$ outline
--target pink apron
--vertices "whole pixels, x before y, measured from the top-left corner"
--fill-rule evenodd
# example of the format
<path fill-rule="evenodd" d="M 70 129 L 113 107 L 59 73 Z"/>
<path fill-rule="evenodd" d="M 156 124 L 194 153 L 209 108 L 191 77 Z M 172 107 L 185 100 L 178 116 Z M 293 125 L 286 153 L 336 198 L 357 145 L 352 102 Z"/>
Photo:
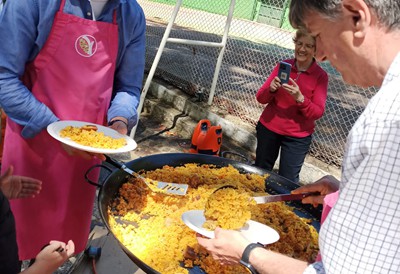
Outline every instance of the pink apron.
<path fill-rule="evenodd" d="M 339 197 L 339 191 L 336 191 L 336 192 L 326 195 L 324 199 L 323 208 L 321 218 L 321 225 L 322 225 L 328 215 L 330 211 L 333 207 L 337 201 Z M 317 256 L 316 261 L 320 261 L 322 260 L 321 253 L 319 252 Z"/>
<path fill-rule="evenodd" d="M 62 148 L 60 143 L 56 141 L 44 130 L 32 139 L 21 138 L 22 127 L 8 119 L 7 123 L 2 171 L 13 164 L 15 174 L 33 177 L 43 181 L 41 193 L 33 199 L 12 200 L 12 208 L 16 221 L 19 256 L 21 260 L 34 258 L 43 246 L 53 239 L 64 241 L 71 239 L 76 243 L 76 254 L 84 250 L 88 239 L 95 193 L 95 187 L 85 182 L 84 175 L 88 168 L 97 163 L 97 160 L 88 161 L 77 157 L 69 156 Z M 118 51 L 118 29 L 115 10 L 113 23 L 100 22 L 85 19 L 62 12 L 66 0 L 62 0 L 60 9 L 57 13 L 48 39 L 43 48 L 33 62 L 27 65 L 23 81 L 37 99 L 49 107 L 60 120 L 77 120 L 103 124 L 111 98 L 116 59 Z"/>

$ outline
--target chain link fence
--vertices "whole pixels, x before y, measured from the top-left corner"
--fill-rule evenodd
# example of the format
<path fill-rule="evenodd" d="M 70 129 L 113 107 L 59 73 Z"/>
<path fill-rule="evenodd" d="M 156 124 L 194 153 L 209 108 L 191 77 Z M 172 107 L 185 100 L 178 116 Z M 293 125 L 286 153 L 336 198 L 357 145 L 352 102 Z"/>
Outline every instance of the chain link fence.
<path fill-rule="evenodd" d="M 236 0 L 235 8 L 213 101 L 213 105 L 222 109 L 248 123 L 255 126 L 264 107 L 256 101 L 255 94 L 269 75 L 276 64 L 283 59 L 294 58 L 294 46 L 292 40 L 294 32 L 287 20 L 289 0 Z M 340 76 L 327 61 L 320 64 L 329 75 L 328 95 L 325 114 L 317 123 L 309 154 L 328 164 L 340 167 L 347 135 L 352 126 L 363 110 L 366 104 L 377 90 L 373 88 L 363 89 L 345 84 Z M 194 96 L 200 94 L 207 100 L 213 79 L 220 48 L 167 43 L 154 76 L 163 79 L 187 93 Z M 177 16 L 169 37 L 221 43 L 231 0 L 184 0 Z M 144 10 L 147 20 L 147 31 L 146 70 L 149 71 L 176 3 L 174 0 L 137 0 Z"/>

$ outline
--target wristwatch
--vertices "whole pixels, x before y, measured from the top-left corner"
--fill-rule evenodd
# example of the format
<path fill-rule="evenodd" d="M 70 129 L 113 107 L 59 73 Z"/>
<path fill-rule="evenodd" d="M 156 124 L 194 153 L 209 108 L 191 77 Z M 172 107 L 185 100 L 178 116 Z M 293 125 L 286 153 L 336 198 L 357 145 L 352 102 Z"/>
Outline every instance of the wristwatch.
<path fill-rule="evenodd" d="M 252 274 L 256 274 L 258 273 L 252 265 L 250 264 L 249 259 L 250 254 L 253 249 L 259 247 L 264 248 L 264 245 L 263 245 L 259 243 L 250 243 L 245 249 L 243 252 L 240 262 L 240 264 L 241 264 L 247 268 Z"/>

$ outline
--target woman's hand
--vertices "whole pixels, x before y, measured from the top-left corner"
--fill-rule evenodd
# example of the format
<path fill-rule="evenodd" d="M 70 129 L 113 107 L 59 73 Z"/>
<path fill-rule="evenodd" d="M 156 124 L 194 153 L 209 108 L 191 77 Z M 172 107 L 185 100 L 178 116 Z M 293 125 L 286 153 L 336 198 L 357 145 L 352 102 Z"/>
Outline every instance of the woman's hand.
<path fill-rule="evenodd" d="M 276 76 L 271 82 L 270 86 L 269 88 L 271 93 L 275 93 L 281 86 L 281 82 L 279 78 L 279 77 Z"/>
<path fill-rule="evenodd" d="M 1 190 L 5 196 L 9 199 L 13 199 L 33 197 L 41 192 L 41 188 L 42 182 L 38 180 L 32 178 L 21 176 L 12 175 L 13 173 L 13 168 L 14 167 L 10 166 L 4 175 L 0 177 L 0 186 Z"/>
<path fill-rule="evenodd" d="M 296 82 L 291 78 L 289 78 L 289 80 L 291 84 L 283 84 L 282 87 L 293 97 L 296 102 L 302 102 L 304 101 L 304 97 L 300 90 L 300 89 Z"/>
<path fill-rule="evenodd" d="M 63 143 L 61 144 L 64 150 L 66 151 L 68 155 L 73 156 L 77 156 L 87 160 L 92 160 L 90 159 L 96 158 L 100 160 L 105 161 L 106 159 L 105 155 L 97 153 L 93 153 L 77 149 Z"/>
<path fill-rule="evenodd" d="M 323 200 L 325 196 L 331 193 L 336 192 L 339 188 L 340 181 L 331 175 L 328 175 L 323 177 L 315 182 L 307 185 L 302 186 L 296 189 L 291 192 L 293 194 L 297 194 L 311 192 L 318 192 L 321 194 L 318 196 L 309 196 L 302 199 L 302 203 L 309 204 L 316 206 L 323 203 Z"/>
<path fill-rule="evenodd" d="M 214 259 L 219 261 L 223 265 L 231 265 L 239 263 L 244 250 L 250 242 L 243 237 L 238 231 L 230 230 L 225 230 L 218 227 L 214 230 L 215 238 L 211 239 L 205 238 L 198 234 L 197 239 L 199 244 L 209 251 Z"/>

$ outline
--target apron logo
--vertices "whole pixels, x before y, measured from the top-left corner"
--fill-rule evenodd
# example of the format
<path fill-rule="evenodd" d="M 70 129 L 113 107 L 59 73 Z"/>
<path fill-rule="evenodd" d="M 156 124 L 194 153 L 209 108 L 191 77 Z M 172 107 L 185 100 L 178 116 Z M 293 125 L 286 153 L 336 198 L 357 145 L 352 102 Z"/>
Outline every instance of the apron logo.
<path fill-rule="evenodd" d="M 78 54 L 84 57 L 90 57 L 94 55 L 97 49 L 97 42 L 95 38 L 93 36 L 89 35 L 80 35 L 82 36 L 78 37 L 75 43 L 75 48 Z"/>

